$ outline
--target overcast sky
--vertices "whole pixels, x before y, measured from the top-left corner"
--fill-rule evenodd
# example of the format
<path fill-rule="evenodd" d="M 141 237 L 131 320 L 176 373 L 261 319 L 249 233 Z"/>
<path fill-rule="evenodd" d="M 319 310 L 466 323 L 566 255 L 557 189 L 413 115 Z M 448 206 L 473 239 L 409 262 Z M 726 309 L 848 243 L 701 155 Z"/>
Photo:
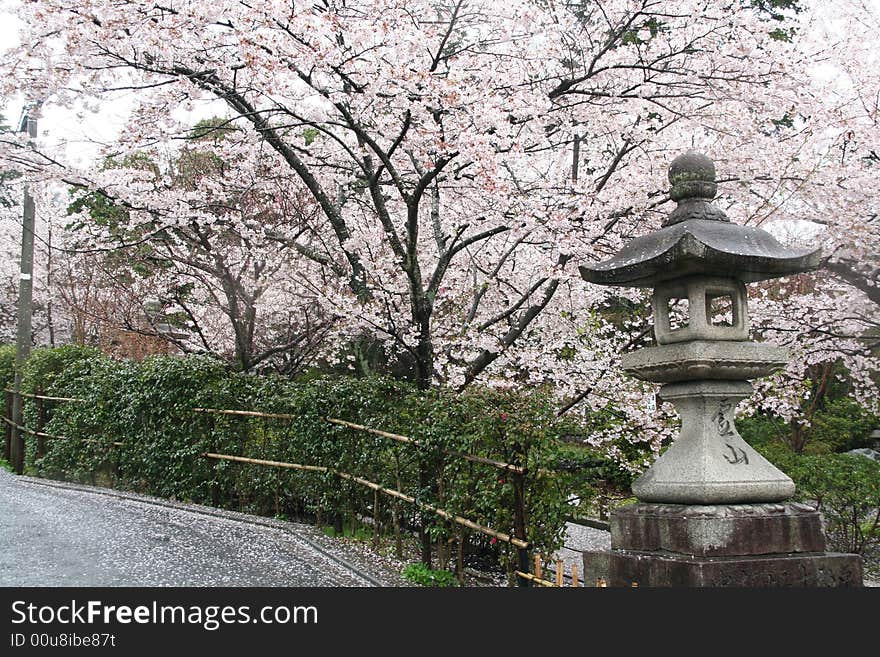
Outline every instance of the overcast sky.
<path fill-rule="evenodd" d="M 65 151 L 62 160 L 77 164 L 84 164 L 98 156 L 102 141 L 110 144 L 126 122 L 136 92 L 126 92 L 113 101 L 105 104 L 99 113 L 88 111 L 75 112 L 69 109 L 49 106 L 44 107 L 38 126 L 38 139 L 46 145 L 63 146 Z M 22 22 L 15 16 L 15 12 L 21 4 L 21 0 L 0 0 L 0 52 L 20 43 L 18 33 Z M 188 125 L 194 125 L 198 120 L 222 113 L 224 108 L 222 102 L 205 103 L 188 114 L 182 110 L 174 117 Z M 23 104 L 23 96 L 6 99 L 6 106 L 1 108 L 6 124 L 17 128 Z"/>

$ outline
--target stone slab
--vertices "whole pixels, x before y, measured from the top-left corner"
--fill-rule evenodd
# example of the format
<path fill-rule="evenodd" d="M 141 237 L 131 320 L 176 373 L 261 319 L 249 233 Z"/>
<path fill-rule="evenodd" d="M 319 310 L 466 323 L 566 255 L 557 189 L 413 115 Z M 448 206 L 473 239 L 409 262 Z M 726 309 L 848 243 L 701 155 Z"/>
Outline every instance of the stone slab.
<path fill-rule="evenodd" d="M 640 552 L 663 552 L 687 556 L 750 556 L 789 553 L 822 553 L 826 547 L 820 514 L 810 506 L 796 503 L 700 506 L 668 504 L 633 504 L 613 511 L 610 520 L 612 548 Z"/>
<path fill-rule="evenodd" d="M 708 558 L 651 554 L 612 550 L 609 559 L 609 586 L 620 587 L 683 587 L 699 588 L 718 587 L 811 587 L 862 587 L 862 560 L 857 555 L 832 553 L 785 555 L 770 555 L 751 557 Z"/>
<path fill-rule="evenodd" d="M 586 587 L 593 587 L 600 579 L 607 582 L 609 577 L 611 552 L 606 550 L 604 551 L 585 551 L 583 554 L 583 580 Z"/>

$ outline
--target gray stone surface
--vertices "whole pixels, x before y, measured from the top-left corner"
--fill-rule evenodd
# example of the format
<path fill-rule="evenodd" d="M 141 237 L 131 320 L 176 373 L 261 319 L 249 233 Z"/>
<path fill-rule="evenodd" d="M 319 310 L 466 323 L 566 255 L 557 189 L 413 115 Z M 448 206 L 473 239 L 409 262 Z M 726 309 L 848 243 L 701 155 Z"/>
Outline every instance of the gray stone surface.
<path fill-rule="evenodd" d="M 632 486 L 633 492 L 640 501 L 685 504 L 720 504 L 782 501 L 792 496 L 795 489 L 793 482 L 743 440 L 734 426 L 734 410 L 737 403 L 752 393 L 751 385 L 744 381 L 694 381 L 668 384 L 660 389 L 660 399 L 672 402 L 683 419 L 681 433 L 661 457 Z"/>
<path fill-rule="evenodd" d="M 609 557 L 609 586 L 626 587 L 636 584 L 643 587 L 862 587 L 861 559 L 856 555 L 831 553 L 758 556 L 752 557 L 705 558 L 666 554 L 655 554 L 615 551 Z"/>
<path fill-rule="evenodd" d="M 767 232 L 757 228 L 702 219 L 689 219 L 663 229 L 632 239 L 614 258 L 589 266 L 583 265 L 578 268 L 584 280 L 598 284 L 635 287 L 652 287 L 661 282 L 689 275 L 734 276 L 746 282 L 754 282 L 816 269 L 821 261 L 821 250 L 787 249 Z"/>
<path fill-rule="evenodd" d="M 876 461 L 880 461 L 880 450 L 867 448 L 859 448 L 851 450 L 845 453 L 863 456 L 871 459 Z"/>
<path fill-rule="evenodd" d="M 643 552 L 666 552 L 689 556 L 747 556 L 790 553 L 822 553 L 826 548 L 820 514 L 811 507 L 796 503 L 766 504 L 702 506 L 647 504 L 634 504 L 615 510 L 611 516 L 612 549 Z"/>
<path fill-rule="evenodd" d="M 711 201 L 717 193 L 716 169 L 713 161 L 705 155 L 691 150 L 678 156 L 671 162 L 668 172 L 668 179 L 672 186 L 670 193 L 670 198 L 675 201 L 680 202 L 692 200 L 697 201 Z M 722 211 L 716 210 L 715 216 L 716 220 L 729 221 Z M 666 225 L 676 222 L 670 220 Z"/>
<path fill-rule="evenodd" d="M 607 583 L 610 576 L 611 551 L 585 551 L 583 554 L 583 579 L 585 587 L 596 586 L 599 580 L 603 580 Z"/>
<path fill-rule="evenodd" d="M 623 355 L 621 361 L 623 369 L 633 376 L 642 380 L 664 383 L 684 381 L 717 379 L 724 380 L 742 380 L 762 377 L 784 368 L 788 360 L 788 349 L 754 342 L 713 341 L 693 341 L 649 347 Z"/>

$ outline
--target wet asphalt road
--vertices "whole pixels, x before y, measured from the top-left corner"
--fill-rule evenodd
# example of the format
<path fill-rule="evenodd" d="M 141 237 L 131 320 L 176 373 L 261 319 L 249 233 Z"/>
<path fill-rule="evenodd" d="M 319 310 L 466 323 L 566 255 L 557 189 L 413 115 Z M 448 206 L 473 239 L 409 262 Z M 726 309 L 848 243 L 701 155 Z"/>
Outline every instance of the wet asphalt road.
<path fill-rule="evenodd" d="M 370 586 L 370 581 L 316 549 L 307 539 L 304 525 L 299 536 L 295 524 L 284 530 L 157 505 L 134 499 L 121 499 L 94 492 L 53 487 L 15 476 L 0 467 L 0 586 Z"/>

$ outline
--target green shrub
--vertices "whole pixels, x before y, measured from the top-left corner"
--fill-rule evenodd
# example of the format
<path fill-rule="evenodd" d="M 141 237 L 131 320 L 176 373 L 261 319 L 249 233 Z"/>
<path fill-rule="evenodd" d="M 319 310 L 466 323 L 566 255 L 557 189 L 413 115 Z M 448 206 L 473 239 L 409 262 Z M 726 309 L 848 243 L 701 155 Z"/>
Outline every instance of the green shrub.
<path fill-rule="evenodd" d="M 781 436 L 790 430 L 787 424 L 780 418 L 759 413 L 754 415 L 742 417 L 736 420 L 736 428 L 739 433 L 751 446 L 756 447 L 778 442 Z"/>
<path fill-rule="evenodd" d="M 813 415 L 810 426 L 805 429 L 803 452 L 809 454 L 827 454 L 846 451 L 856 448 L 870 446 L 870 432 L 880 425 L 880 419 L 868 411 L 852 398 L 846 396 L 825 401 L 822 408 Z M 759 414 L 737 419 L 737 429 L 744 439 L 754 447 L 775 442 L 790 443 L 792 427 L 778 416 Z"/>
<path fill-rule="evenodd" d="M 457 586 L 458 582 L 455 576 L 452 572 L 445 570 L 437 570 L 431 569 L 421 563 L 412 563 L 403 568 L 402 574 L 406 579 L 422 586 L 433 587 L 450 587 Z"/>
<path fill-rule="evenodd" d="M 880 425 L 880 419 L 867 411 L 856 401 L 848 396 L 826 402 L 824 409 L 814 417 L 810 431 L 810 442 L 807 446 L 807 450 L 816 453 L 844 452 L 853 449 L 870 445 L 869 435 L 874 428 Z"/>
<path fill-rule="evenodd" d="M 52 387 L 53 382 L 59 375 L 78 361 L 100 357 L 100 352 L 94 347 L 75 345 L 66 345 L 54 348 L 44 347 L 34 349 L 29 355 L 22 369 L 22 391 L 31 394 L 43 394 Z"/>
<path fill-rule="evenodd" d="M 797 498 L 817 504 L 825 520 L 827 541 L 831 550 L 867 555 L 874 551 L 880 544 L 880 463 L 859 455 L 843 454 L 797 455 L 785 446 L 774 445 L 760 450 L 764 456 L 791 477 L 795 484 Z"/>
<path fill-rule="evenodd" d="M 865 554 L 877 546 L 878 538 L 876 531 L 880 523 L 880 463 L 859 455 L 840 454 L 806 456 L 801 458 L 794 472 L 801 496 L 816 501 L 825 519 L 829 546 L 832 550 Z"/>

